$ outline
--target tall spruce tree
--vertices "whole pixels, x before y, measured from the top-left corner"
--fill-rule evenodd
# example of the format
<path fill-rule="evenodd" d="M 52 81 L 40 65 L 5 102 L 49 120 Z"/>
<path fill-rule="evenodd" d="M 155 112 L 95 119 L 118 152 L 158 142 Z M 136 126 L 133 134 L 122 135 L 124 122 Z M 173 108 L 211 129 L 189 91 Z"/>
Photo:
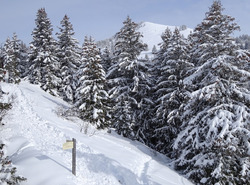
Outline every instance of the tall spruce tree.
<path fill-rule="evenodd" d="M 100 52 L 93 40 L 90 37 L 89 40 L 86 36 L 83 48 L 82 58 L 81 62 L 82 64 L 79 69 L 77 75 L 79 80 L 78 83 L 78 87 L 76 91 L 76 100 L 75 107 L 78 109 L 80 117 L 85 121 L 89 122 L 98 128 L 102 129 L 109 126 L 110 124 L 109 108 L 108 104 L 109 98 L 108 94 L 104 89 L 106 81 L 105 77 L 106 75 L 104 70 L 101 64 Z"/>
<path fill-rule="evenodd" d="M 153 119 L 152 118 L 153 123 L 155 143 L 155 147 L 157 150 L 170 156 L 171 154 L 173 141 L 177 136 L 179 132 L 179 128 L 181 124 L 181 120 L 179 112 L 179 109 L 182 103 L 184 102 L 187 92 L 183 84 L 183 81 L 186 75 L 187 77 L 187 72 L 193 65 L 189 61 L 190 58 L 189 55 L 190 46 L 188 40 L 183 37 L 180 33 L 179 29 L 177 27 L 173 33 L 172 33 L 167 29 L 165 33 L 166 37 L 163 37 L 163 41 L 161 49 L 157 55 L 158 70 L 160 73 L 157 79 L 155 88 L 156 104 L 155 115 Z"/>
<path fill-rule="evenodd" d="M 161 151 L 159 135 L 157 134 L 156 133 L 158 127 L 160 127 L 159 121 L 160 122 L 162 123 L 162 120 L 158 120 L 156 117 L 156 112 L 161 102 L 159 98 L 163 96 L 164 92 L 161 92 L 163 89 L 159 91 L 160 87 L 160 81 L 164 81 L 165 77 L 166 76 L 161 76 L 162 67 L 164 63 L 165 54 L 170 44 L 171 36 L 172 38 L 172 33 L 170 29 L 166 28 L 164 32 L 163 32 L 161 36 L 162 42 L 158 44 L 160 45 L 160 49 L 155 53 L 154 52 L 154 57 L 152 60 L 152 64 L 150 69 L 149 70 L 151 77 L 153 85 L 150 92 L 151 99 L 153 103 L 151 108 L 150 111 L 150 116 L 149 121 L 151 130 L 149 134 L 149 139 L 150 141 L 149 146 L 154 149 L 157 150 Z M 162 78 L 161 80 L 159 79 Z"/>
<path fill-rule="evenodd" d="M 110 95 L 114 98 L 115 104 L 112 117 L 114 125 L 117 131 L 123 135 L 134 139 L 138 137 L 138 132 L 142 127 L 141 123 L 143 119 L 138 119 L 144 117 L 140 114 L 144 106 L 142 104 L 148 102 L 144 99 L 146 99 L 147 91 L 150 89 L 149 84 L 150 84 L 147 73 L 147 66 L 144 61 L 139 61 L 138 57 L 141 51 L 145 50 L 147 46 L 141 42 L 142 33 L 136 31 L 138 25 L 132 21 L 129 17 L 123 22 L 124 25 L 116 35 L 116 40 L 113 62 L 114 63 L 110 68 L 107 76 L 109 80 L 109 87 L 114 87 L 110 89 Z M 126 121 L 124 120 L 126 116 Z"/>
<path fill-rule="evenodd" d="M 250 121 L 250 100 L 249 102 L 250 89 L 246 85 L 250 80 L 250 71 L 244 70 L 244 66 L 249 62 L 249 58 L 244 53 L 240 52 L 231 35 L 238 27 L 233 21 L 235 19 L 230 16 L 222 14 L 223 9 L 220 1 L 214 1 L 201 24 L 196 27 L 191 37 L 193 49 L 192 50 L 192 61 L 196 66 L 192 74 L 185 78 L 184 83 L 192 89 L 192 94 L 189 100 L 181 106 L 182 114 L 182 130 L 175 141 L 173 146 L 176 156 L 175 165 L 177 169 L 181 170 L 191 179 L 197 184 L 214 184 L 218 185 L 231 184 L 247 184 L 249 180 L 250 163 L 249 159 Z"/>
<path fill-rule="evenodd" d="M 73 39 L 74 33 L 73 27 L 67 15 L 66 14 L 61 22 L 61 24 L 60 33 L 57 33 L 58 37 L 58 46 L 59 46 L 57 55 L 59 59 L 60 65 L 60 72 L 62 80 L 61 82 L 59 91 L 64 100 L 71 102 L 74 102 L 74 95 L 76 88 L 76 80 L 74 77 L 78 67 L 80 66 L 80 49 L 78 45 L 78 41 L 74 38 Z"/>
<path fill-rule="evenodd" d="M 30 71 L 28 76 L 31 83 L 40 84 L 41 88 L 46 91 L 53 95 L 57 94 L 61 80 L 59 72 L 59 64 L 58 59 L 56 55 L 56 50 L 57 44 L 52 35 L 52 31 L 53 31 L 51 23 L 44 8 L 40 8 L 37 13 L 37 17 L 35 21 L 37 27 L 32 31 L 33 40 L 30 45 L 29 62 L 30 65 L 29 70 Z"/>

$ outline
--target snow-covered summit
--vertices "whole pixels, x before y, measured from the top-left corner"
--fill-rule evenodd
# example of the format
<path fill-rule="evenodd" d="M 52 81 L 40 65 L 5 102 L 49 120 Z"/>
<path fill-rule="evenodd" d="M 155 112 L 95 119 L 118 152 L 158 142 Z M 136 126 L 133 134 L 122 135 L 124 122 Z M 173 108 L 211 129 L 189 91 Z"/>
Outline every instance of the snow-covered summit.
<path fill-rule="evenodd" d="M 168 28 L 173 32 L 176 27 L 178 28 L 182 31 L 179 32 L 185 37 L 186 37 L 194 30 L 190 28 L 187 28 L 185 25 L 181 26 L 172 26 L 159 24 L 148 22 L 143 22 L 139 24 L 139 26 L 138 31 L 142 33 L 143 37 L 142 39 L 144 43 L 146 43 L 148 46 L 148 50 L 151 51 L 154 46 L 158 47 L 158 44 L 162 42 L 161 36 L 164 31 Z"/>
<path fill-rule="evenodd" d="M 190 28 L 188 28 L 184 25 L 180 26 L 173 26 L 158 24 L 150 22 L 140 22 L 138 26 L 138 31 L 142 33 L 143 36 L 142 41 L 148 45 L 148 51 L 143 53 L 147 54 L 151 54 L 149 53 L 151 52 L 153 47 L 159 48 L 159 45 L 162 41 L 161 36 L 166 29 L 167 28 L 169 28 L 173 32 L 176 27 L 178 28 L 182 31 L 179 32 L 185 37 L 186 37 L 194 30 Z M 114 35 L 113 37 L 100 41 L 97 42 L 98 47 L 103 48 L 108 47 L 111 51 L 113 47 L 115 42 Z"/>

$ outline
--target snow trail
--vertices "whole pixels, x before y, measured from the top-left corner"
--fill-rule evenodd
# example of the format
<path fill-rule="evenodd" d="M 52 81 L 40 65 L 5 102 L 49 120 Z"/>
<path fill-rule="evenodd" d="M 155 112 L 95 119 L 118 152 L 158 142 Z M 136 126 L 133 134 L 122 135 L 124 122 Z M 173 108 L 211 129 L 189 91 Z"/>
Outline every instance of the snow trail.
<path fill-rule="evenodd" d="M 150 149 L 138 142 L 129 140 L 122 137 L 113 132 L 109 134 L 105 131 L 96 131 L 90 136 L 81 133 L 79 126 L 75 123 L 58 116 L 56 112 L 59 107 L 70 107 L 67 103 L 44 92 L 37 86 L 22 81 L 20 85 L 1 84 L 5 92 L 9 92 L 9 96 L 13 95 L 15 97 L 13 107 L 4 119 L 7 127 L 1 130 L 0 140 L 6 143 L 8 154 L 18 169 L 18 173 L 26 177 L 29 180 L 24 184 L 31 185 L 86 185 L 162 185 L 191 185 L 191 183 L 167 167 L 166 163 L 167 159 L 159 154 L 155 155 Z M 65 141 L 74 137 L 77 141 L 77 163 L 76 176 L 71 174 L 71 169 L 72 155 L 71 150 L 62 150 L 62 146 Z"/>

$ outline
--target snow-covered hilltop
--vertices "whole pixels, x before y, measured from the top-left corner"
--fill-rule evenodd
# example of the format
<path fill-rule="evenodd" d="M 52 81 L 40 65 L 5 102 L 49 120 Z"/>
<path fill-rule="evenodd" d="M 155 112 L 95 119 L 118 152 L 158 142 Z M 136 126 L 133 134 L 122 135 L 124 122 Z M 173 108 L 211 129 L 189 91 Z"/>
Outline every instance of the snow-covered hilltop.
<path fill-rule="evenodd" d="M 17 173 L 27 178 L 26 185 L 85 185 L 117 185 L 121 184 L 126 185 L 189 185 L 193 184 L 179 175 L 168 167 L 168 159 L 162 155 L 154 152 L 150 149 L 136 141 L 132 141 L 124 138 L 114 133 L 109 134 L 105 131 L 98 131 L 93 129 L 87 134 L 80 132 L 80 129 L 86 126 L 78 120 L 73 121 L 67 120 L 57 115 L 58 110 L 69 105 L 60 99 L 56 98 L 45 92 L 38 86 L 23 82 L 19 85 L 6 84 L 1 82 L 2 89 L 9 93 L 8 97 L 14 97 L 14 102 L 13 107 L 5 118 L 4 122 L 6 126 L 1 128 L 0 140 L 6 144 L 7 152 L 14 164 L 18 169 Z M 72 138 L 76 138 L 77 142 L 77 165 L 76 176 L 71 175 L 71 150 L 63 150 L 62 146 L 65 141 Z"/>
<path fill-rule="evenodd" d="M 169 28 L 173 32 L 176 27 L 180 29 L 180 33 L 185 37 L 186 37 L 194 30 L 190 28 L 187 28 L 185 25 L 181 26 L 173 26 L 158 24 L 150 22 L 143 22 L 138 25 L 138 29 L 137 31 L 141 32 L 143 36 L 142 41 L 148 45 L 148 51 L 143 53 L 150 53 L 155 45 L 156 48 L 159 48 L 159 43 L 163 42 L 162 41 L 161 36 L 166 29 L 167 28 Z M 104 40 L 100 41 L 97 42 L 97 45 L 101 48 L 103 48 L 107 46 L 108 48 L 112 48 L 115 42 L 114 37 Z"/>
<path fill-rule="evenodd" d="M 148 50 L 151 52 L 154 46 L 159 47 L 159 45 L 158 44 L 162 42 L 161 36 L 164 31 L 168 28 L 173 32 L 174 31 L 176 27 L 180 29 L 180 33 L 185 37 L 187 37 L 193 30 L 193 29 L 185 27 L 184 25 L 180 27 L 178 26 L 171 26 L 159 24 L 148 22 L 142 22 L 139 26 L 138 31 L 142 33 L 143 37 L 142 39 L 144 43 L 146 43 L 148 46 Z"/>

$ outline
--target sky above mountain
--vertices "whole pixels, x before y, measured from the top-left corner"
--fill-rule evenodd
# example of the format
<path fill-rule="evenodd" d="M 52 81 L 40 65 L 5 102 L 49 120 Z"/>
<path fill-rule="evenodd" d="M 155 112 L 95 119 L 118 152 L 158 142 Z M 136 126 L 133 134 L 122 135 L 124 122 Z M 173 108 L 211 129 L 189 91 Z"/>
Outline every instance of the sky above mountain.
<path fill-rule="evenodd" d="M 120 30 L 122 23 L 128 15 L 136 22 L 148 21 L 160 24 L 177 26 L 184 25 L 188 27 L 193 28 L 202 21 L 206 13 L 214 0 L 0 0 L 0 23 L 1 27 L 0 34 L 0 43 L 4 42 L 9 35 L 11 37 L 14 32 L 16 32 L 19 38 L 28 44 L 32 39 L 31 33 L 35 26 L 36 13 L 39 8 L 45 8 L 54 28 L 54 33 L 58 31 L 58 27 L 60 26 L 60 22 L 65 14 L 68 15 L 76 33 L 75 36 L 82 44 L 85 35 L 93 36 L 97 40 L 101 40 L 110 37 Z M 241 26 L 241 32 L 235 32 L 236 36 L 243 34 L 250 34 L 250 25 L 249 21 L 250 13 L 250 4 L 249 0 L 222 0 L 223 7 L 225 7 L 224 14 L 230 15 L 236 19 L 236 23 Z"/>

